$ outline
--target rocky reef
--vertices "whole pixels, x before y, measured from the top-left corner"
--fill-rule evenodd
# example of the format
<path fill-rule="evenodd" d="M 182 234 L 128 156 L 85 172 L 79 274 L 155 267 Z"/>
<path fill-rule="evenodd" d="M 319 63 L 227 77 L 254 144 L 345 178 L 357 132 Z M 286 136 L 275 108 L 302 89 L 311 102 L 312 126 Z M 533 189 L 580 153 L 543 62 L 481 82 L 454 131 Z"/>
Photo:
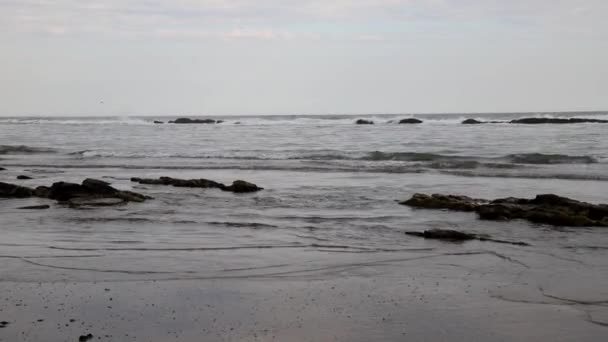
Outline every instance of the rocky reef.
<path fill-rule="evenodd" d="M 177 187 L 202 188 L 214 188 L 229 192 L 240 193 L 248 193 L 263 190 L 263 188 L 259 187 L 255 184 L 241 180 L 236 180 L 229 186 L 221 183 L 206 179 L 181 179 L 169 177 L 161 177 L 156 179 L 146 178 L 137 178 L 135 177 L 130 180 L 140 184 L 163 185 L 169 185 Z"/>
<path fill-rule="evenodd" d="M 36 197 L 52 199 L 62 203 L 67 204 L 71 207 L 92 206 L 102 206 L 122 204 L 129 202 L 141 202 L 151 198 L 135 192 L 119 190 L 112 187 L 109 183 L 99 180 L 89 178 L 84 180 L 81 184 L 64 182 L 57 182 L 48 187 L 44 186 L 40 186 L 34 189 L 27 187 L 6 183 L 0 182 L 0 197 L 9 198 L 23 198 Z M 21 209 L 41 209 L 42 206 L 31 207 L 24 207 Z"/>
<path fill-rule="evenodd" d="M 355 123 L 355 124 L 362 125 L 373 125 L 374 123 L 374 121 L 362 119 L 358 119 Z"/>
<path fill-rule="evenodd" d="M 534 223 L 558 226 L 585 227 L 608 227 L 608 204 L 592 204 L 571 199 L 552 194 L 546 194 L 538 195 L 532 199 L 512 198 L 514 197 L 492 200 L 478 199 L 462 196 L 435 194 L 431 195 L 421 194 L 415 194 L 410 199 L 400 203 L 414 208 L 435 209 L 443 209 L 459 211 L 476 212 L 480 219 L 505 221 L 517 219 L 523 219 Z"/>

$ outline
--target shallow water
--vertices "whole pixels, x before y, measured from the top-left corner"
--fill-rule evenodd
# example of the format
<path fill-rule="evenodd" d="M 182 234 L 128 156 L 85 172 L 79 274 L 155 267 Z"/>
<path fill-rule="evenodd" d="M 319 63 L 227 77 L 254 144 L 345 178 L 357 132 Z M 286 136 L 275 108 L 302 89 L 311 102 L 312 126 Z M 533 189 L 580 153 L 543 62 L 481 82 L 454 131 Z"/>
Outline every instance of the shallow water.
<path fill-rule="evenodd" d="M 42 294 L 54 309 L 66 290 L 55 284 L 71 284 L 79 294 L 89 285 L 103 295 L 105 287 L 124 287 L 117 297 L 141 287 L 143 302 L 153 303 L 160 294 L 186 306 L 187 300 L 171 288 L 186 292 L 208 289 L 222 300 L 224 315 L 233 304 L 249 313 L 253 306 L 260 308 L 257 327 L 235 312 L 218 323 L 225 331 L 206 329 L 207 340 L 270 340 L 273 335 L 281 340 L 320 340 L 336 335 L 338 340 L 399 339 L 415 298 L 416 309 L 446 326 L 426 336 L 422 321 L 407 329 L 415 340 L 440 340 L 452 336 L 453 340 L 489 339 L 500 340 L 572 340 L 597 340 L 608 326 L 608 231 L 600 228 L 558 228 L 521 222 L 479 222 L 474 214 L 412 209 L 396 203 L 417 192 L 462 194 L 480 198 L 531 197 L 540 193 L 553 193 L 595 203 L 608 203 L 608 124 L 547 125 L 459 125 L 464 116 L 422 116 L 423 125 L 400 125 L 388 122 L 398 117 L 375 116 L 376 125 L 353 125 L 355 117 L 323 117 L 228 118 L 220 125 L 153 125 L 152 120 L 168 118 L 40 119 L 0 119 L 0 142 L 0 181 L 32 186 L 94 178 L 106 180 L 118 188 L 133 190 L 152 196 L 154 200 L 119 207 L 75 210 L 52 203 L 50 211 L 16 210 L 21 206 L 49 202 L 41 199 L 0 200 L 0 278 L 4 289 L 20 289 L 4 299 L 3 310 L 16 323 L 0 330 L 0 340 L 45 340 L 29 330 L 34 316 L 46 311 L 34 307 Z M 130 177 L 210 178 L 225 183 L 242 178 L 266 188 L 262 192 L 240 195 L 213 190 L 189 189 L 131 183 Z M 403 235 L 406 230 L 420 231 L 431 228 L 450 228 L 488 234 L 498 239 L 529 242 L 529 247 L 479 242 L 451 244 Z M 177 327 L 171 319 L 138 336 L 143 340 L 163 340 L 163 333 L 182 341 L 197 340 L 190 333 L 195 322 L 183 318 Z M 88 328 L 100 336 L 127 328 L 110 328 L 116 317 L 98 313 L 89 319 L 107 324 Z M 539 312 L 571 328 L 575 335 L 568 335 L 539 319 L 538 332 L 533 324 Z M 70 314 L 80 314 L 90 304 L 69 298 Z M 122 317 L 136 321 L 139 313 L 155 315 L 148 306 L 132 314 L 122 310 Z M 317 330 L 319 317 L 344 323 Z M 330 310 L 339 306 L 358 319 L 352 322 Z M 518 116 L 477 115 L 465 116 L 505 121 Z M 277 291 L 285 290 L 298 304 L 277 299 Z M 378 312 L 392 313 L 391 322 L 374 320 Z M 233 291 L 252 295 L 238 306 Z M 336 287 L 346 294 L 340 301 L 326 287 Z M 198 316 L 208 326 L 222 314 L 215 312 L 216 317 Z M 14 306 L 19 296 L 30 301 L 30 307 Z M 383 297 L 386 302 L 362 299 L 370 293 Z M 20 174 L 31 175 L 33 180 L 14 180 Z M 29 287 L 36 282 L 46 284 L 39 290 Z M 487 306 L 496 307 L 496 318 L 487 311 Z M 211 305 L 208 298 L 199 298 L 200 305 Z M 231 331 L 239 320 L 246 326 Z M 61 340 L 67 332 L 53 332 Z M 604 113 L 584 117 L 607 117 Z M 476 334 L 462 327 L 477 328 Z M 300 312 L 294 308 L 307 303 Z"/>

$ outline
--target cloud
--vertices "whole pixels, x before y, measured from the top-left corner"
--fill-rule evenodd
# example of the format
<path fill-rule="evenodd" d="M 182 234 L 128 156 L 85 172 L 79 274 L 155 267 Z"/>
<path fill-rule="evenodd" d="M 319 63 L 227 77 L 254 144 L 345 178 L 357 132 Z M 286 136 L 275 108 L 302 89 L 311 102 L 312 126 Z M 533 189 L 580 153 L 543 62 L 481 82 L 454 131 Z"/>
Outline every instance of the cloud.
<path fill-rule="evenodd" d="M 608 27 L 602 15 L 608 11 L 608 1 L 600 0 L 357 0 L 104 0 L 81 1 L 77 0 L 0 0 L 0 28 L 5 32 L 24 33 L 44 33 L 53 35 L 88 34 L 169 37 L 173 36 L 212 39 L 290 39 L 324 35 L 331 37 L 339 35 L 364 41 L 379 40 L 371 38 L 408 31 L 414 26 L 427 26 L 449 32 L 464 28 L 539 30 L 563 33 L 593 35 L 607 35 Z"/>

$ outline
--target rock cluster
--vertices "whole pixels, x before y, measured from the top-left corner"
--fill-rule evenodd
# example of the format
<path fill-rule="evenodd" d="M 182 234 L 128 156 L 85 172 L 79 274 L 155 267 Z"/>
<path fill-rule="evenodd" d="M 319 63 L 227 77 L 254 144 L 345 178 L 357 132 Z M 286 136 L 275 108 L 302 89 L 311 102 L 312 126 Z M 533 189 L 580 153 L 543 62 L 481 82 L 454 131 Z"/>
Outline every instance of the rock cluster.
<path fill-rule="evenodd" d="M 92 179 L 85 179 L 81 184 L 64 182 L 56 182 L 50 187 L 40 186 L 35 189 L 7 183 L 0 182 L 0 197 L 11 198 L 20 198 L 37 197 L 53 199 L 59 202 L 68 204 L 72 207 L 89 206 L 101 206 L 121 204 L 128 202 L 142 202 L 150 198 L 141 194 L 129 191 L 124 191 L 115 189 L 108 183 L 100 180 Z M 24 209 L 35 209 L 32 207 L 24 207 Z"/>
<path fill-rule="evenodd" d="M 505 220 L 522 219 L 535 223 L 559 226 L 587 227 L 596 226 L 608 227 L 608 204 L 592 204 L 550 194 L 537 195 L 534 199 L 510 198 L 497 199 L 492 201 L 471 198 L 466 196 L 460 196 L 436 194 L 431 195 L 415 194 L 409 200 L 399 203 L 416 208 L 435 209 L 444 209 L 460 211 L 476 212 L 482 220 Z"/>
<path fill-rule="evenodd" d="M 526 118 L 518 119 L 510 121 L 510 123 L 515 124 L 566 124 L 587 123 L 608 123 L 608 120 L 604 120 L 583 118 L 541 118 L 537 117 L 535 118 Z"/>

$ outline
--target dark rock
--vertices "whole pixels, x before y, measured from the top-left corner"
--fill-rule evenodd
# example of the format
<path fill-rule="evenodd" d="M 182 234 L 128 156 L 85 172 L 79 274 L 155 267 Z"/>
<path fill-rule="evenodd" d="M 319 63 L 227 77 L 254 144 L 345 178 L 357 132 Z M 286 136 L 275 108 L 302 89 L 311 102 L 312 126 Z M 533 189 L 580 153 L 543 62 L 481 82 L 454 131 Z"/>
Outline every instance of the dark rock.
<path fill-rule="evenodd" d="M 475 119 L 467 119 L 463 121 L 462 120 L 462 124 L 482 124 L 486 122 L 479 121 Z"/>
<path fill-rule="evenodd" d="M 118 197 L 103 197 L 99 198 L 93 197 L 75 197 L 66 202 L 70 208 L 79 208 L 84 206 L 87 207 L 101 207 L 114 206 L 124 204 L 128 202 Z"/>
<path fill-rule="evenodd" d="M 423 237 L 429 239 L 434 239 L 454 241 L 461 241 L 474 240 L 478 238 L 475 234 L 466 233 L 454 230 L 434 229 L 430 230 L 427 230 L 423 232 L 406 232 L 407 236 L 408 235 Z"/>
<path fill-rule="evenodd" d="M 47 198 L 49 197 L 50 188 L 45 186 L 39 186 L 35 188 L 34 192 L 34 196 L 38 197 Z"/>
<path fill-rule="evenodd" d="M 49 209 L 50 207 L 50 205 L 36 205 L 32 206 L 30 206 L 20 207 L 16 209 L 31 210 L 38 210 Z"/>
<path fill-rule="evenodd" d="M 84 335 L 79 336 L 79 342 L 86 342 L 92 339 L 93 339 L 93 335 L 89 333 L 90 334 Z"/>
<path fill-rule="evenodd" d="M 252 183 L 247 182 L 242 180 L 235 180 L 230 186 L 226 187 L 222 190 L 228 191 L 236 193 L 245 193 L 256 192 L 264 189 Z"/>
<path fill-rule="evenodd" d="M 4 171 L 8 169 L 1 167 L 0 166 L 0 171 Z"/>
<path fill-rule="evenodd" d="M 161 177 L 157 179 L 137 178 L 133 177 L 131 181 L 141 184 L 158 185 L 169 185 L 177 187 L 202 188 L 216 188 L 224 191 L 228 191 L 238 193 L 255 192 L 263 189 L 252 183 L 241 180 L 236 180 L 229 186 L 207 179 L 180 179 L 168 177 Z"/>
<path fill-rule="evenodd" d="M 90 194 L 82 185 L 74 183 L 62 182 L 55 182 L 50 188 L 48 194 L 48 198 L 60 201 L 67 201 L 75 197 L 83 197 L 90 196 Z"/>
<path fill-rule="evenodd" d="M 20 180 L 28 180 L 33 179 L 32 177 L 25 175 L 21 175 L 17 176 L 17 179 Z"/>
<path fill-rule="evenodd" d="M 608 120 L 591 119 L 581 118 L 524 118 L 520 119 L 516 119 L 509 122 L 515 124 L 567 124 L 588 123 L 608 123 Z"/>
<path fill-rule="evenodd" d="M 9 198 L 23 198 L 32 197 L 34 194 L 34 190 L 30 188 L 12 184 L 0 182 L 0 197 Z"/>
<path fill-rule="evenodd" d="M 168 177 L 161 177 L 157 179 L 135 178 L 131 178 L 131 181 L 136 182 L 141 184 L 160 185 L 171 185 L 177 187 L 204 188 L 217 188 L 222 189 L 226 187 L 225 185 L 211 180 L 203 179 L 191 179 L 187 180 Z"/>
<path fill-rule="evenodd" d="M 110 183 L 103 181 L 94 179 L 86 178 L 82 183 L 82 187 L 88 192 L 92 194 L 101 195 L 112 195 L 117 194 L 118 190 L 110 186 Z"/>
<path fill-rule="evenodd" d="M 423 121 L 415 118 L 407 118 L 399 121 L 399 124 L 418 124 L 423 123 Z"/>
<path fill-rule="evenodd" d="M 100 180 L 92 179 L 86 179 L 80 184 L 62 182 L 54 183 L 48 191 L 48 198 L 54 199 L 60 201 L 69 201 L 71 206 L 90 205 L 94 206 L 113 204 L 119 204 L 122 202 L 142 202 L 150 198 L 144 195 L 129 191 L 121 191 L 114 188 L 108 183 Z M 42 195 L 47 190 L 42 187 L 36 189 L 37 193 L 39 190 Z M 109 199 L 113 200 L 98 201 L 98 199 Z"/>
<path fill-rule="evenodd" d="M 473 240 L 486 241 L 498 243 L 508 244 L 522 246 L 529 246 L 529 244 L 525 242 L 521 242 L 501 240 L 491 238 L 484 235 L 480 235 L 471 233 L 462 232 L 454 230 L 440 229 L 433 229 L 420 232 L 404 232 L 408 235 L 422 237 L 428 239 L 434 239 L 453 242 L 460 242 Z"/>
<path fill-rule="evenodd" d="M 412 198 L 400 204 L 419 208 L 436 209 L 446 209 L 464 211 L 475 211 L 482 220 L 505 220 L 523 219 L 534 223 L 574 227 L 601 226 L 608 227 L 608 205 L 597 205 L 579 201 L 551 194 L 537 195 L 535 199 L 506 198 L 489 201 L 478 199 L 472 199 L 466 196 L 434 195 L 415 194 Z"/>
<path fill-rule="evenodd" d="M 156 124 L 164 124 L 164 122 L 162 121 L 154 120 L 153 123 Z"/>
<path fill-rule="evenodd" d="M 374 122 L 370 120 L 358 119 L 355 123 L 359 125 L 373 125 L 374 123 Z"/>
<path fill-rule="evenodd" d="M 169 121 L 169 123 L 180 124 L 213 124 L 217 123 L 217 121 L 213 119 L 197 119 L 183 118 L 179 118 L 173 121 Z"/>
<path fill-rule="evenodd" d="M 432 209 L 445 209 L 461 211 L 474 211 L 476 207 L 483 203 L 487 203 L 487 201 L 480 199 L 476 199 L 465 196 L 444 195 L 438 194 L 428 195 L 417 193 L 412 196 L 409 200 L 399 203 L 401 204 L 417 208 Z"/>

